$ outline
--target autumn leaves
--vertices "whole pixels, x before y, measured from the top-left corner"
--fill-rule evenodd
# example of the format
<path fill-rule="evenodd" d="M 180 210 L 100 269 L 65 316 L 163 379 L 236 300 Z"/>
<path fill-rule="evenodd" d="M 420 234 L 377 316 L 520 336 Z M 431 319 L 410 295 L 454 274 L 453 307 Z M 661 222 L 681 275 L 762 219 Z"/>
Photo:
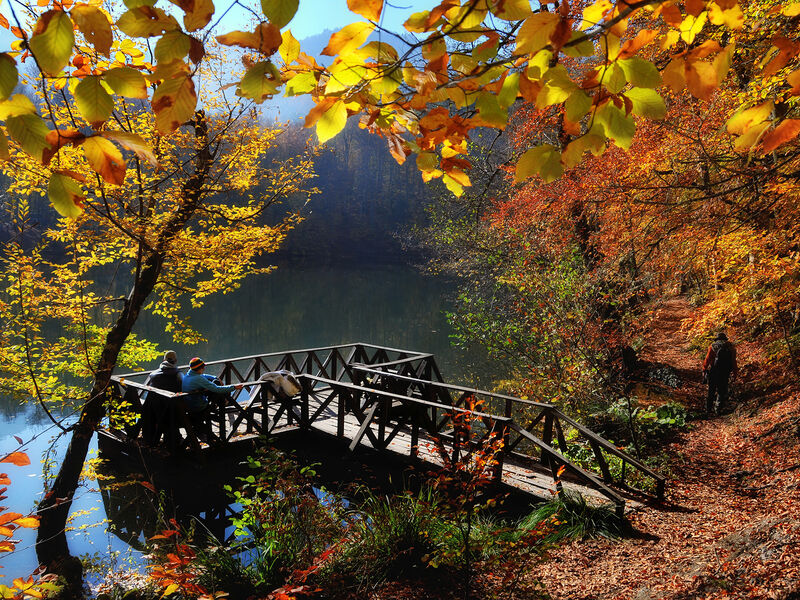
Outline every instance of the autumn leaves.
<path fill-rule="evenodd" d="M 740 6 L 736 0 L 644 0 L 634 3 L 599 0 L 587 5 L 566 0 L 532 9 L 530 0 L 445 0 L 407 18 L 405 38 L 378 35 L 383 0 L 347 0 L 350 11 L 362 18 L 334 33 L 323 52 L 333 63 L 324 66 L 305 54 L 287 26 L 296 15 L 300 0 L 262 0 L 254 29 L 216 34 L 218 44 L 245 49 L 243 74 L 226 74 L 239 96 L 260 103 L 281 92 L 287 96 L 310 95 L 316 104 L 305 120 L 323 143 L 341 131 L 350 116 L 361 115 L 361 125 L 383 136 L 398 162 L 414 154 L 425 179 L 440 178 L 457 196 L 470 184 L 467 139 L 474 128 L 506 129 L 514 105 L 520 99 L 541 109 L 554 106 L 562 112 L 556 142 L 531 148 L 521 155 L 514 171 L 517 182 L 536 175 L 549 182 L 579 163 L 588 152 L 598 156 L 610 144 L 629 149 L 637 128 L 636 118 L 661 119 L 665 114 L 664 89 L 708 100 L 721 87 L 736 59 L 762 61 L 773 91 L 790 104 L 800 93 L 799 45 L 779 30 L 797 22 L 800 5 Z M 57 178 L 50 197 L 61 213 L 71 217 L 80 212 L 81 180 L 58 169 L 58 151 L 65 146 L 80 147 L 89 166 L 106 184 L 118 185 L 125 174 L 124 148 L 153 163 L 155 159 L 144 137 L 112 120 L 119 102 L 148 100 L 160 135 L 170 133 L 191 119 L 198 104 L 197 73 L 209 47 L 215 15 L 221 15 L 211 0 L 171 0 L 176 8 L 158 8 L 156 0 L 127 0 L 116 23 L 98 3 L 40 2 L 44 9 L 27 34 L 20 26 L 12 29 L 21 38 L 10 52 L 0 55 L 0 116 L 11 139 L 25 152 L 47 165 L 56 157 L 52 172 L 73 182 Z M 740 151 L 771 151 L 797 137 L 800 121 L 776 107 L 774 98 L 742 95 L 738 112 L 764 118 L 737 117 L 728 127 Z M 37 106 L 20 95 L 10 97 L 18 80 L 17 63 L 32 57 L 41 73 L 45 105 Z M 62 90 L 62 101 L 73 108 L 67 123 L 59 122 L 48 107 L 53 90 Z M 7 138 L 0 134 L 0 156 L 10 159 Z M 760 31 L 768 43 L 747 44 Z"/>

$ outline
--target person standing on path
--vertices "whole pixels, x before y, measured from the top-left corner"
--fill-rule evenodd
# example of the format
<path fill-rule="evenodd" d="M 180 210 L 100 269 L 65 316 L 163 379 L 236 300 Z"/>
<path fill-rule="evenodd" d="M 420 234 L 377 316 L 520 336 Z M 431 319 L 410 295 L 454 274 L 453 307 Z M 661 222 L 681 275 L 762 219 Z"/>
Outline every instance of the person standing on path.
<path fill-rule="evenodd" d="M 707 414 L 717 413 L 728 397 L 729 387 L 729 379 L 731 375 L 736 376 L 738 369 L 735 346 L 730 342 L 724 332 L 720 332 L 710 346 L 702 366 L 704 378 L 708 385 L 708 389 L 706 401 L 706 410 Z"/>

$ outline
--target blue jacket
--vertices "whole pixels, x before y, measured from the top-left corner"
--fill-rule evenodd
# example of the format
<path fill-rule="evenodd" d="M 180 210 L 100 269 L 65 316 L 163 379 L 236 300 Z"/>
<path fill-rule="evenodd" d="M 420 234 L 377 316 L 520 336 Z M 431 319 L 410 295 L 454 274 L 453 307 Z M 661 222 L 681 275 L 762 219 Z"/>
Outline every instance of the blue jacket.
<path fill-rule="evenodd" d="M 183 377 L 182 386 L 182 391 L 192 394 L 185 399 L 187 409 L 191 412 L 198 412 L 204 410 L 208 403 L 205 397 L 205 393 L 227 394 L 231 392 L 235 389 L 235 385 L 219 386 L 213 383 L 215 377 L 211 375 L 201 374 L 190 369 Z"/>

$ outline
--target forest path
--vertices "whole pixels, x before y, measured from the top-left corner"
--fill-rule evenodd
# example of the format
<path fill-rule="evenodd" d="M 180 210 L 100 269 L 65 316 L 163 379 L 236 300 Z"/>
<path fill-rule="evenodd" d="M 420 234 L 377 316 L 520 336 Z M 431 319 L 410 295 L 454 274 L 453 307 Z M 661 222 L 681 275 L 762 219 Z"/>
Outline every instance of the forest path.
<path fill-rule="evenodd" d="M 685 600 L 699 598 L 800 599 L 800 433 L 795 416 L 800 414 L 800 394 L 783 392 L 778 398 L 759 398 L 760 409 L 746 413 L 743 409 L 722 417 L 694 422 L 691 430 L 682 439 L 665 448 L 670 460 L 663 471 L 668 478 L 666 506 L 644 507 L 629 519 L 641 537 L 618 540 L 578 540 L 556 548 L 534 571 L 554 600 Z M 681 384 L 673 393 L 674 398 L 698 410 L 702 406 L 703 388 L 700 378 L 698 354 L 691 351 L 680 326 L 693 309 L 684 298 L 673 298 L 659 305 L 651 322 L 640 357 L 653 364 L 670 366 L 681 376 Z"/>

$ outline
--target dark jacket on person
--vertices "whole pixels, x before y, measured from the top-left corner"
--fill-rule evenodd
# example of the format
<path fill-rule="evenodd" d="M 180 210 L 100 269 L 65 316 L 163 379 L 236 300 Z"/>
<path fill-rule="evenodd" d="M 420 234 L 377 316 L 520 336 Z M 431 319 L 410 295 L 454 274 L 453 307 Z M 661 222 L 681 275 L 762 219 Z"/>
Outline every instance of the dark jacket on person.
<path fill-rule="evenodd" d="M 717 339 L 710 345 L 705 359 L 702 366 L 704 372 L 712 373 L 715 375 L 722 375 L 726 377 L 732 373 L 736 373 L 738 369 L 735 346 L 728 340 Z M 724 351 L 728 352 L 729 360 L 722 364 L 717 361 L 717 357 Z"/>
<path fill-rule="evenodd" d="M 158 369 L 151 372 L 145 384 L 149 386 L 179 394 L 182 390 L 183 373 L 174 365 L 167 361 L 163 361 Z"/>

